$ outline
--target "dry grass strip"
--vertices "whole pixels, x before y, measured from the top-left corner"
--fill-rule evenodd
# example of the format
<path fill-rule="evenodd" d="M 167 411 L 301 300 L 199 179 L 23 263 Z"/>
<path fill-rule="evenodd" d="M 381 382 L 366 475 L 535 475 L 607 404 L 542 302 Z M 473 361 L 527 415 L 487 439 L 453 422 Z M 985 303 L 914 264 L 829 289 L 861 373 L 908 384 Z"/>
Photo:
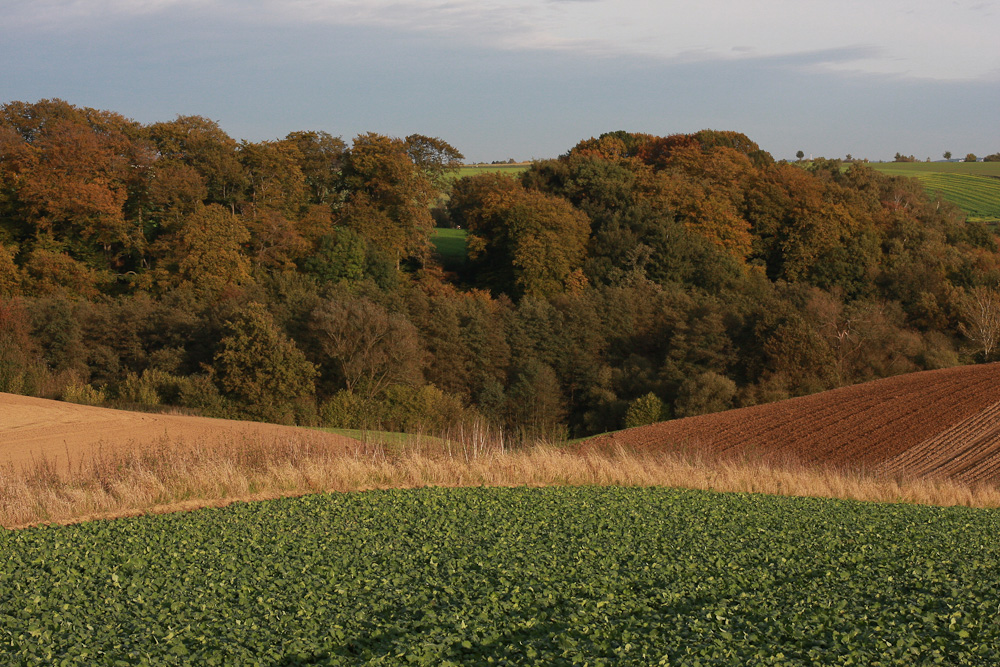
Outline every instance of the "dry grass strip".
<path fill-rule="evenodd" d="M 40 459 L 18 470 L 11 466 L 0 469 L 0 525 L 11 529 L 42 523 L 63 523 L 218 506 L 236 501 L 264 499 L 312 493 L 434 486 L 522 486 L 591 485 L 662 486 L 736 492 L 840 498 L 870 501 L 1000 508 L 1000 488 L 993 485 L 969 486 L 945 479 L 900 479 L 859 472 L 811 469 L 792 463 L 779 464 L 744 460 L 701 460 L 689 454 L 664 452 L 644 454 L 620 448 L 610 451 L 575 453 L 542 443 L 511 449 L 502 439 L 476 437 L 429 446 L 425 438 L 388 446 L 369 441 L 347 448 L 335 447 L 304 435 L 276 445 L 248 440 L 221 446 L 160 442 L 156 447 L 130 452 L 97 450 L 67 466 Z"/>

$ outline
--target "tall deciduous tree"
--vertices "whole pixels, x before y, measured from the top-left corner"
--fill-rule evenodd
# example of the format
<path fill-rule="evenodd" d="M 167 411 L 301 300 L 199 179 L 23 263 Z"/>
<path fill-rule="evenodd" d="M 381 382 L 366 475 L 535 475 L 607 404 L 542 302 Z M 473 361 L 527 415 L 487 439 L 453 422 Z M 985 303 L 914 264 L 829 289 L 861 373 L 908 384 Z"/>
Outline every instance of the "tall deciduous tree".
<path fill-rule="evenodd" d="M 233 208 L 242 196 L 245 185 L 245 178 L 237 154 L 237 142 L 221 129 L 215 121 L 199 116 L 178 116 L 175 120 L 152 124 L 148 129 L 149 136 L 155 144 L 159 160 L 178 161 L 194 168 L 204 180 L 208 192 L 205 203 L 216 203 Z"/>
<path fill-rule="evenodd" d="M 526 296 L 546 297 L 570 289 L 583 287 L 585 283 L 582 270 L 591 224 L 587 216 L 564 199 L 533 190 L 527 190 L 516 183 L 512 188 L 508 182 L 497 179 L 492 191 L 480 192 L 481 206 L 463 212 L 470 231 L 468 243 L 470 260 L 475 270 L 480 271 L 483 282 L 493 290 L 517 297 Z"/>
<path fill-rule="evenodd" d="M 978 286 L 969 291 L 962 303 L 964 322 L 960 325 L 960 329 L 971 341 L 977 345 L 984 359 L 989 359 L 1000 343 L 1000 291 L 990 287 Z"/>
<path fill-rule="evenodd" d="M 338 180 L 347 148 L 343 140 L 325 132 L 305 131 L 296 131 L 287 135 L 282 143 L 296 148 L 295 158 L 302 173 L 309 191 L 310 201 L 315 204 L 328 204 L 334 199 Z"/>
<path fill-rule="evenodd" d="M 32 338 L 29 317 L 20 300 L 3 298 L 0 292 L 0 391 L 14 393 L 32 393 L 38 389 L 31 382 L 32 376 L 36 373 L 40 374 L 44 366 L 40 358 L 37 342 Z"/>
<path fill-rule="evenodd" d="M 342 293 L 337 298 L 327 300 L 312 313 L 312 328 L 320 347 L 322 364 L 333 372 L 334 377 L 329 378 L 337 387 L 370 398 L 377 396 L 392 384 L 413 384 L 419 380 L 421 353 L 416 329 L 403 314 L 389 312 L 382 306 L 363 297 L 352 297 Z"/>
<path fill-rule="evenodd" d="M 252 143 L 244 141 L 239 146 L 238 155 L 246 180 L 245 202 L 242 207 L 245 216 L 255 218 L 265 211 L 276 211 L 288 216 L 294 216 L 307 204 L 308 196 L 306 180 L 300 167 L 298 147 L 285 142 L 267 142 Z"/>
<path fill-rule="evenodd" d="M 413 134 L 406 137 L 405 142 L 408 155 L 414 164 L 424 171 L 439 191 L 447 189 L 451 175 L 455 173 L 460 166 L 464 157 L 458 150 L 442 139 L 418 134 Z"/>
<path fill-rule="evenodd" d="M 14 250 L 0 243 L 0 298 L 16 296 L 21 292 L 21 284 L 23 277 L 19 268 L 14 261 Z"/>
<path fill-rule="evenodd" d="M 168 285 L 190 287 L 203 296 L 215 294 L 227 288 L 244 286 L 251 282 L 249 258 L 243 253 L 242 246 L 250 240 L 250 233 L 238 217 L 218 204 L 206 206 L 199 204 L 194 211 L 183 219 L 177 231 L 159 242 L 157 246 L 163 257 L 158 270 L 160 281 Z"/>
<path fill-rule="evenodd" d="M 213 367 L 219 383 L 224 392 L 242 404 L 251 415 L 266 420 L 290 423 L 295 422 L 295 413 L 303 409 L 297 405 L 313 400 L 316 370 L 293 341 L 280 331 L 263 305 L 254 303 L 237 311 L 226 324 L 225 333 L 213 362 Z"/>
<path fill-rule="evenodd" d="M 142 131 L 138 124 L 115 113 L 75 107 L 60 100 L 44 100 L 35 104 L 11 103 L 0 108 L 0 126 L 7 128 L 0 134 L 0 187 L 6 185 L 14 190 L 0 195 L 0 203 L 15 205 L 9 213 L 18 223 L 17 240 L 23 241 L 40 234 L 61 245 L 64 251 L 94 268 L 119 267 L 122 256 L 143 248 L 144 240 L 134 195 L 152 159 L 152 153 L 141 137 Z"/>
<path fill-rule="evenodd" d="M 426 173 L 412 160 L 405 141 L 373 133 L 357 136 L 345 160 L 342 179 L 346 200 L 337 212 L 336 221 L 355 230 L 371 245 L 393 257 L 397 266 L 402 259 L 426 254 L 429 249 L 429 234 L 434 225 L 429 208 L 437 193 L 433 183 Z"/>

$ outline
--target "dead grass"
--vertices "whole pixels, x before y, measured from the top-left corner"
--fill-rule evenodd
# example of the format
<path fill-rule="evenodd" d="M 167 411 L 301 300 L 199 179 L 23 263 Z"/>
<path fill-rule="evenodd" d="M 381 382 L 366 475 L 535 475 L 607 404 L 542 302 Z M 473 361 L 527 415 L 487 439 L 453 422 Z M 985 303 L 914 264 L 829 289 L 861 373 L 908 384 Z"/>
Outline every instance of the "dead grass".
<path fill-rule="evenodd" d="M 501 437 L 476 428 L 440 439 L 415 437 L 410 444 L 385 446 L 368 438 L 349 446 L 336 446 L 304 434 L 278 443 L 245 440 L 220 447 L 162 441 L 152 448 L 130 452 L 97 450 L 65 466 L 43 458 L 17 470 L 11 464 L 0 470 L 0 526 L 15 528 L 42 523 L 62 523 L 218 506 L 239 500 L 254 500 L 327 491 L 338 492 L 431 486 L 512 486 L 591 485 L 664 486 L 725 491 L 856 499 L 868 501 L 987 507 L 1000 507 L 1000 487 L 985 485 L 974 487 L 942 479 L 898 479 L 859 472 L 811 469 L 797 464 L 741 460 L 704 460 L 678 452 L 643 454 L 622 449 L 576 453 L 542 443 L 513 448 Z"/>

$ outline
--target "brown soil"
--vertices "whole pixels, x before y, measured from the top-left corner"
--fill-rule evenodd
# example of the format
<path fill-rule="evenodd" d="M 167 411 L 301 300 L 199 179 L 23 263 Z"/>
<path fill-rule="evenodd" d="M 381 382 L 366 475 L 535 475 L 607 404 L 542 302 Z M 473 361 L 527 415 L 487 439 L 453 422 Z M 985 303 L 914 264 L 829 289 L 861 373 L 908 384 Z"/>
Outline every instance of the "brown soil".
<path fill-rule="evenodd" d="M 733 457 L 880 472 L 899 477 L 948 478 L 970 483 L 1000 481 L 1000 364 L 987 364 L 908 374 L 779 402 L 655 424 L 591 438 L 577 446 L 582 450 L 622 447 L 639 451 L 667 450 L 709 457 Z"/>
<path fill-rule="evenodd" d="M 99 450 L 109 452 L 149 447 L 162 443 L 175 445 L 194 444 L 205 446 L 244 440 L 267 442 L 300 437 L 321 438 L 337 444 L 346 444 L 353 441 L 341 436 L 277 425 L 186 416 L 134 412 L 81 405 L 4 393 L 0 393 L 0 465 L 11 463 L 18 467 L 45 459 L 62 469 Z"/>

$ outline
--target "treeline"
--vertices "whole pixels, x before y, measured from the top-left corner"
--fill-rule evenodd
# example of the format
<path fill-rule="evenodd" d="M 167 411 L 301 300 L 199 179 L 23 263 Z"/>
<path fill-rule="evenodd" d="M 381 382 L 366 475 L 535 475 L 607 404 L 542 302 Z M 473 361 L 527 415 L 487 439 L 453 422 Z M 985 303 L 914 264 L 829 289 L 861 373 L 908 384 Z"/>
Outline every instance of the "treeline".
<path fill-rule="evenodd" d="M 442 139 L 416 135 L 401 139 L 366 133 L 346 143 L 322 132 L 296 132 L 279 141 L 236 142 L 210 120 L 192 116 L 144 126 L 118 115 L 53 100 L 0 106 L 0 390 L 121 406 L 173 406 L 207 415 L 338 426 L 438 431 L 476 419 L 548 438 L 584 434 L 785 398 L 894 374 L 990 359 L 1000 338 L 1000 257 L 992 230 L 966 221 L 956 208 L 928 197 L 917 181 L 881 175 L 863 164 L 820 160 L 806 167 L 776 161 L 741 133 L 709 131 L 666 137 L 617 132 L 582 142 L 558 159 L 536 162 L 519 177 L 490 173 L 453 180 L 462 155 Z M 469 260 L 459 272 L 444 271 L 429 239 L 435 223 L 467 229 Z"/>

